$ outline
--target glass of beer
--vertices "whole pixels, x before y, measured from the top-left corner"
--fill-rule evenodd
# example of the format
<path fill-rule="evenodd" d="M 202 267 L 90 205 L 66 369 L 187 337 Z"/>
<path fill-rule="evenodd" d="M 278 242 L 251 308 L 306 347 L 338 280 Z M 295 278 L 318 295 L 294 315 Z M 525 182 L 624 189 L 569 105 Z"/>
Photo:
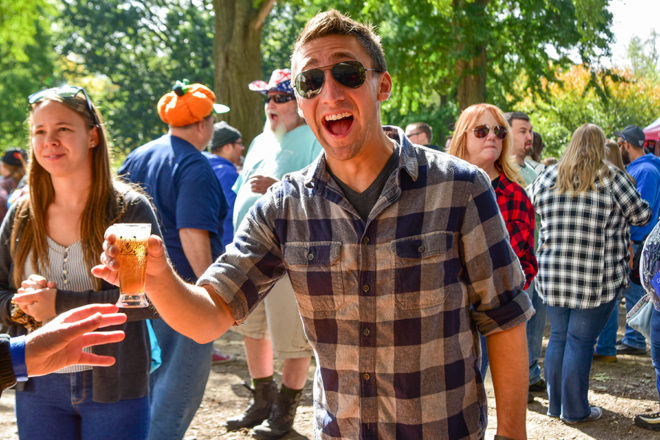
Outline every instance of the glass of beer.
<path fill-rule="evenodd" d="M 119 264 L 119 269 L 118 273 L 119 279 L 120 296 L 116 306 L 123 308 L 131 308 L 148 307 L 148 303 L 144 292 L 145 288 L 147 256 L 147 242 L 151 232 L 151 223 L 115 223 L 108 228 L 108 232 L 114 233 L 116 237 L 116 245 L 119 249 L 119 253 L 116 258 Z"/>

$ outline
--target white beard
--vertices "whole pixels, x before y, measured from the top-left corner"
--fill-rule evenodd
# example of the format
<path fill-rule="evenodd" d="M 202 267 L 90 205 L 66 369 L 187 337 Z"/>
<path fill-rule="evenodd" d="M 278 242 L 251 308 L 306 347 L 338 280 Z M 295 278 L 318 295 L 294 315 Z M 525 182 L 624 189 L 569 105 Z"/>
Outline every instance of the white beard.
<path fill-rule="evenodd" d="M 286 126 L 282 123 L 278 124 L 277 128 L 274 131 L 271 125 L 270 120 L 271 119 L 267 118 L 264 127 L 264 133 L 272 137 L 276 140 L 278 144 L 282 141 L 287 132 Z"/>

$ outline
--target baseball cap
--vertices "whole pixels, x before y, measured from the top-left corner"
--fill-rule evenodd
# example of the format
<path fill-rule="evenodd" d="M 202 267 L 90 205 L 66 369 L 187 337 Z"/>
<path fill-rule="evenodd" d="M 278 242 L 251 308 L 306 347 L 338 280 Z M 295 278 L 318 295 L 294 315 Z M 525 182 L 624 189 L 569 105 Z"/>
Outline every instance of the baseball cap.
<path fill-rule="evenodd" d="M 240 131 L 223 121 L 214 124 L 214 130 L 212 139 L 210 145 L 211 150 L 218 148 L 230 143 L 234 142 L 238 139 L 242 137 Z"/>
<path fill-rule="evenodd" d="M 4 153 L 1 159 L 3 163 L 14 166 L 24 166 L 27 161 L 27 153 L 25 150 L 18 148 L 8 148 Z"/>
<path fill-rule="evenodd" d="M 621 131 L 614 132 L 614 135 L 618 136 L 622 138 L 634 146 L 639 148 L 643 147 L 645 140 L 645 136 L 643 131 L 640 127 L 633 125 L 628 125 Z"/>

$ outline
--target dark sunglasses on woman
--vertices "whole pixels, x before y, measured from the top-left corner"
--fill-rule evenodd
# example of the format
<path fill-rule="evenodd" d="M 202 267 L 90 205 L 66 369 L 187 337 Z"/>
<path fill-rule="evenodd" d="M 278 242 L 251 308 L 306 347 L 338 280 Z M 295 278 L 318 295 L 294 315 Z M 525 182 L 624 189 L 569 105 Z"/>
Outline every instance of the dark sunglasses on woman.
<path fill-rule="evenodd" d="M 476 138 L 485 138 L 490 133 L 491 127 L 486 124 L 482 124 L 484 125 L 479 125 L 473 128 L 473 132 Z M 508 131 L 505 127 L 497 125 L 492 128 L 494 134 L 498 139 L 503 140 L 507 135 Z"/>
<path fill-rule="evenodd" d="M 301 72 L 295 77 L 294 85 L 299 95 L 306 99 L 310 99 L 319 94 L 325 82 L 325 75 L 324 71 L 330 70 L 332 77 L 339 83 L 347 87 L 354 88 L 358 88 L 366 81 L 366 71 L 376 71 L 376 69 L 367 69 L 358 61 L 352 60 L 340 62 L 336 64 L 307 70 Z"/>
<path fill-rule="evenodd" d="M 85 98 L 87 107 L 93 122 L 95 126 L 99 125 L 99 121 L 88 96 L 84 88 L 75 86 L 65 85 L 65 86 L 43 89 L 28 96 L 28 102 L 30 106 L 40 101 L 50 95 L 55 95 L 64 98 L 73 98 L 77 95 L 82 92 Z"/>

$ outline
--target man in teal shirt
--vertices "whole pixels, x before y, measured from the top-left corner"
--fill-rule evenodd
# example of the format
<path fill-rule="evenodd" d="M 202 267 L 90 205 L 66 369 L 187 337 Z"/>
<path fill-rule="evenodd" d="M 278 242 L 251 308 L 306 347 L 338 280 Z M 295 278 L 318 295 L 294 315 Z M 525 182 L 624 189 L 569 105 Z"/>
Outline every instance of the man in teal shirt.
<path fill-rule="evenodd" d="M 312 351 L 306 340 L 290 280 L 285 277 L 276 283 L 268 297 L 264 300 L 244 323 L 234 329 L 244 337 L 247 360 L 253 386 L 253 399 L 249 407 L 241 414 L 227 421 L 227 429 L 232 430 L 258 425 L 253 430 L 258 436 L 268 438 L 279 438 L 291 430 L 297 406 L 307 377 Z M 233 188 L 237 195 L 234 210 L 234 229 L 236 230 L 247 213 L 270 186 L 282 179 L 285 174 L 302 169 L 314 161 L 321 152 L 321 146 L 299 113 L 291 83 L 291 72 L 287 69 L 273 71 L 270 82 L 256 81 L 250 84 L 250 89 L 264 95 L 266 120 L 264 131 L 254 139 L 248 150 L 242 172 Z M 273 380 L 273 351 L 284 359 L 282 371 L 282 384 L 279 393 Z"/>

